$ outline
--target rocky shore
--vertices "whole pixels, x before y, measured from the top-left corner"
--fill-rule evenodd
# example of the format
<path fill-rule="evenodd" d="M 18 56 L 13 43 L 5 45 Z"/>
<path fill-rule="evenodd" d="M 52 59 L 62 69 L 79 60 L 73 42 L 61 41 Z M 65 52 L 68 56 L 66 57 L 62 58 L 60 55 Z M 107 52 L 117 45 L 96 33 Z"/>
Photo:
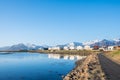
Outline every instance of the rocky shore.
<path fill-rule="evenodd" d="M 66 75 L 63 80 L 107 80 L 105 75 L 101 68 L 101 67 L 97 54 L 92 54 L 88 56 L 86 56 L 88 57 L 83 60 L 80 60 L 76 62 L 76 68 Z"/>

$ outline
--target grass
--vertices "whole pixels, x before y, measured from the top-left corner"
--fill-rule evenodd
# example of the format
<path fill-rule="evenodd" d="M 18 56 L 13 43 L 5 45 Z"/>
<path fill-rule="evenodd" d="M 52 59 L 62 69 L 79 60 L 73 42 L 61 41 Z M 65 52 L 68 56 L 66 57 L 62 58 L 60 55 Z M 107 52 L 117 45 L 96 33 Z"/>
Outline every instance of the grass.
<path fill-rule="evenodd" d="M 118 50 L 116 51 L 110 52 L 111 57 L 113 57 L 120 56 L 120 51 Z"/>
<path fill-rule="evenodd" d="M 49 53 L 61 54 L 65 54 L 76 55 L 74 54 L 86 56 L 92 53 L 96 53 L 95 52 L 88 50 L 55 50 L 51 51 L 49 50 L 45 50 L 41 51 L 39 50 L 35 52 Z"/>
<path fill-rule="evenodd" d="M 106 54 L 108 56 L 117 62 L 119 62 L 120 64 L 120 50 L 115 50 L 117 51 L 113 51 Z"/>

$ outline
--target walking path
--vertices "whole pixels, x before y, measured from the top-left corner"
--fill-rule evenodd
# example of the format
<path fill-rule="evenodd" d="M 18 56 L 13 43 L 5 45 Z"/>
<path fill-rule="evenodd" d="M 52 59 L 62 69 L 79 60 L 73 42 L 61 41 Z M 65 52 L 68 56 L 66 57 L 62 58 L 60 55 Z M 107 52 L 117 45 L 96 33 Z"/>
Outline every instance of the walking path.
<path fill-rule="evenodd" d="M 106 57 L 102 54 L 98 54 L 99 60 L 103 70 L 105 73 L 108 79 L 109 80 L 120 80 L 120 65 L 112 61 Z"/>

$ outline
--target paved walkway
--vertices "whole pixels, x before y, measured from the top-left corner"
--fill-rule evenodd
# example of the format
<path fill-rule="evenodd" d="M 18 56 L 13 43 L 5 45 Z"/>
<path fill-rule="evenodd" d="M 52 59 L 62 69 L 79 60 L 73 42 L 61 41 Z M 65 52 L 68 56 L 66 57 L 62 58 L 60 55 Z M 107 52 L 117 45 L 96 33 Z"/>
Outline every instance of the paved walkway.
<path fill-rule="evenodd" d="M 100 62 L 100 63 L 102 67 L 102 68 L 106 75 L 108 79 L 109 80 L 120 80 L 120 65 L 119 65 L 107 58 L 103 55 L 101 54 L 98 55 Z"/>

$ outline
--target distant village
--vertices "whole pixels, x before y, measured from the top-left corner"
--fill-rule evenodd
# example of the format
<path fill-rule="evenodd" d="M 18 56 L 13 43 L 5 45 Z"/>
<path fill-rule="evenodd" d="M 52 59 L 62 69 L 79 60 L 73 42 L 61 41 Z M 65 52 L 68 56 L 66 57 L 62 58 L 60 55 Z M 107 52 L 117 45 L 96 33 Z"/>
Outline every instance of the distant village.
<path fill-rule="evenodd" d="M 97 46 L 91 46 L 87 45 L 85 46 L 70 46 L 72 47 L 64 46 L 65 47 L 56 46 L 45 48 L 40 49 L 42 48 L 38 49 L 41 50 L 52 50 L 50 51 L 57 50 L 96 50 L 103 51 L 107 51 L 120 50 L 120 46 L 101 46 L 103 47 Z"/>
<path fill-rule="evenodd" d="M 110 41 L 105 39 L 101 41 L 88 42 L 91 44 L 87 44 L 89 43 L 83 45 L 82 43 L 75 42 L 67 44 L 68 45 L 59 45 L 46 48 L 40 48 L 40 50 L 52 50 L 50 51 L 57 50 L 93 50 L 106 51 L 120 50 L 120 39 L 115 41 Z"/>
<path fill-rule="evenodd" d="M 102 39 L 104 40 L 97 40 L 91 41 L 80 43 L 81 42 L 76 42 L 68 43 L 63 45 L 49 46 L 45 45 L 47 46 L 42 46 L 31 44 L 24 44 L 22 43 L 10 46 L 5 47 L 1 47 L 0 50 L 1 51 L 21 51 L 36 50 L 47 50 L 51 51 L 62 50 L 92 50 L 103 51 L 107 51 L 120 50 L 120 39 L 112 40 Z"/>

